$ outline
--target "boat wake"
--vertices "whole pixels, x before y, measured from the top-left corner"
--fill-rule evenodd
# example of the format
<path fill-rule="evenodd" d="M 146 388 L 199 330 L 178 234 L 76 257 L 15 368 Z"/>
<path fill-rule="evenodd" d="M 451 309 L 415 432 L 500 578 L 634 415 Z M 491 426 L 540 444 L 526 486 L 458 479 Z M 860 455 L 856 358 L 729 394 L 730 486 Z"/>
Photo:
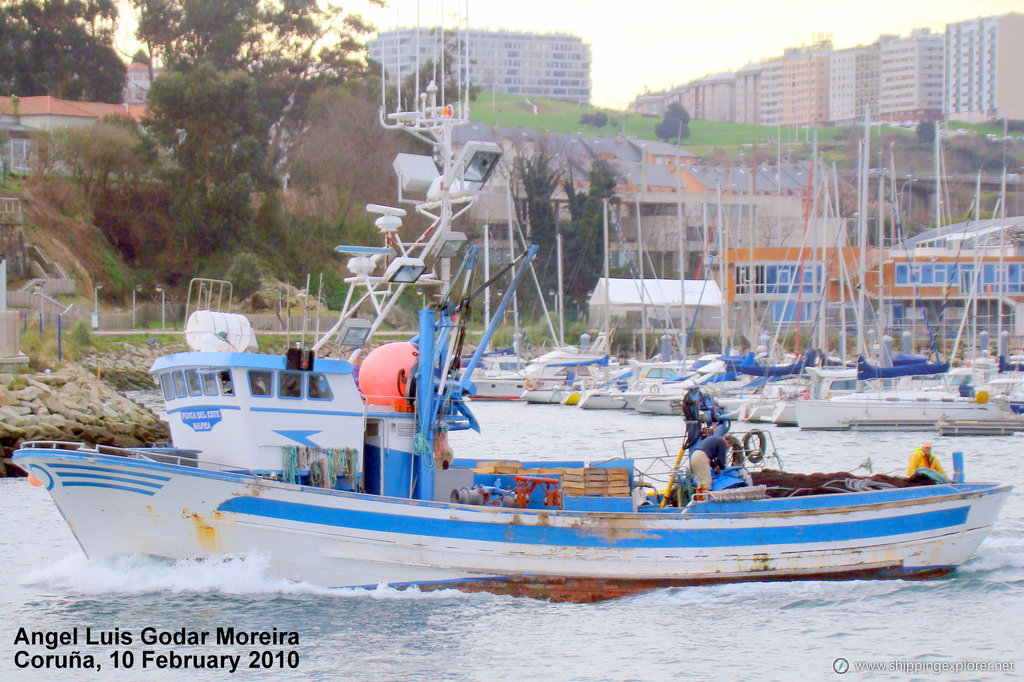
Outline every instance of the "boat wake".
<path fill-rule="evenodd" d="M 239 595 L 262 594 L 295 595 L 319 595 L 343 598 L 400 599 L 446 599 L 454 596 L 463 599 L 474 596 L 452 589 L 423 592 L 416 588 L 396 588 L 381 584 L 373 588 L 328 588 L 274 576 L 269 569 L 269 557 L 262 555 L 250 555 L 244 558 L 223 556 L 202 560 L 187 559 L 172 562 L 145 555 L 133 555 L 109 559 L 89 559 L 79 553 L 66 557 L 53 564 L 32 570 L 20 581 L 22 585 L 53 588 L 80 594 L 136 594 L 156 592 Z"/>
<path fill-rule="evenodd" d="M 957 571 L 957 575 L 970 576 L 984 574 L 998 573 L 1009 580 L 1024 580 L 1024 539 L 1019 537 L 1001 536 L 992 535 L 984 541 L 974 556 L 970 559 Z"/>

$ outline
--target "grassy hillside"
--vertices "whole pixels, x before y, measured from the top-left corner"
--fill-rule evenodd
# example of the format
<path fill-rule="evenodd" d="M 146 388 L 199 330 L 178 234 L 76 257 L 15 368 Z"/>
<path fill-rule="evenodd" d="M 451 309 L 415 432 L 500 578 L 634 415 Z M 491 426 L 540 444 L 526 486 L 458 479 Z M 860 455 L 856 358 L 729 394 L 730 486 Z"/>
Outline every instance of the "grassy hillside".
<path fill-rule="evenodd" d="M 608 124 L 602 128 L 581 124 L 579 120 L 582 114 L 597 112 L 599 108 L 548 99 L 530 99 L 520 96 L 497 93 L 481 92 L 471 108 L 471 118 L 476 122 L 504 127 L 520 127 L 535 130 L 544 130 L 557 134 L 579 133 L 588 136 L 606 136 L 620 133 L 643 139 L 656 140 L 655 129 L 661 118 L 602 109 L 608 115 Z M 683 141 L 683 146 L 699 153 L 706 153 L 710 148 L 735 147 L 769 142 L 773 144 L 780 133 L 784 144 L 810 144 L 812 132 L 806 129 L 759 125 L 694 120 L 689 123 L 690 137 Z M 821 127 L 817 129 L 818 142 L 825 144 L 841 138 L 859 135 L 857 129 L 846 127 Z M 1002 135 L 1001 127 L 952 121 L 946 127 L 952 131 L 962 130 L 981 135 Z M 903 137 L 913 136 L 915 130 L 901 127 L 880 126 L 872 128 L 872 137 L 896 134 Z"/>

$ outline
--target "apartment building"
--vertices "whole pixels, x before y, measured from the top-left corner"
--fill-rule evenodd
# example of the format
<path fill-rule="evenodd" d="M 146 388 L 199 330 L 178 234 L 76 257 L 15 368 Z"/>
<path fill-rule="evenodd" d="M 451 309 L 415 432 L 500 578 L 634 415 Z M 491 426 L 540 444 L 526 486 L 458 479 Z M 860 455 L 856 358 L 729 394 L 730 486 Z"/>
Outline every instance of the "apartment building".
<path fill-rule="evenodd" d="M 861 45 L 832 52 L 829 70 L 829 120 L 837 125 L 848 125 L 863 121 L 865 110 L 874 115 L 878 108 L 879 94 L 879 42 L 868 45 Z"/>
<path fill-rule="evenodd" d="M 676 100 L 682 104 L 694 119 L 712 121 L 735 121 L 736 97 L 736 76 L 729 71 L 705 76 L 677 89 Z"/>
<path fill-rule="evenodd" d="M 735 95 L 736 99 L 735 109 L 736 113 L 735 121 L 741 123 L 758 124 L 762 123 L 760 107 L 760 90 L 763 67 L 760 62 L 750 62 L 735 73 L 736 81 Z"/>
<path fill-rule="evenodd" d="M 456 32 L 446 32 L 449 54 L 455 63 L 446 63 L 446 68 L 467 74 L 469 83 L 487 91 L 555 99 L 588 104 L 591 96 L 591 46 L 578 37 L 567 33 L 550 33 L 497 31 L 469 29 Z M 383 66 L 390 82 L 405 78 L 429 60 L 439 64 L 442 53 L 440 28 L 400 28 L 380 33 L 367 43 L 369 57 Z"/>
<path fill-rule="evenodd" d="M 770 125 L 786 125 L 807 126 L 820 125 L 829 120 L 829 68 L 832 46 L 831 37 L 821 37 L 813 45 L 787 48 L 783 56 L 763 62 L 760 94 L 762 123 Z"/>
<path fill-rule="evenodd" d="M 946 117 L 971 121 L 982 121 L 992 118 L 1024 118 L 1024 14 L 1010 13 L 1003 15 L 981 18 L 947 24 L 945 38 L 945 61 L 946 67 L 944 112 Z"/>
<path fill-rule="evenodd" d="M 909 121 L 940 118 L 942 112 L 944 37 L 925 28 L 913 30 L 908 37 L 882 36 L 878 42 L 878 119 L 890 121 Z"/>

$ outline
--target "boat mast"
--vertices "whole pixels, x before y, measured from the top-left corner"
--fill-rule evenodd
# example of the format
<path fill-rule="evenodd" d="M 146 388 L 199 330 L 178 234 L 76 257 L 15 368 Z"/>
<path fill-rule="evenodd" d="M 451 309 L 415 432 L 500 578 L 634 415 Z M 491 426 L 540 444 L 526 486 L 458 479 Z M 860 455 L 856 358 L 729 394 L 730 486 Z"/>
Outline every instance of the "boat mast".
<path fill-rule="evenodd" d="M 860 251 L 858 286 L 858 352 L 866 357 L 870 356 L 870 350 L 867 346 L 864 334 L 864 328 L 866 321 L 865 281 L 866 277 L 868 171 L 869 171 L 870 137 L 870 124 L 869 107 L 865 106 L 864 115 L 864 126 L 860 157 L 858 221 L 858 235 Z"/>
<path fill-rule="evenodd" d="M 718 247 L 719 263 L 719 283 L 721 307 L 720 338 L 722 356 L 727 354 L 727 345 L 728 331 L 727 320 L 728 308 L 726 296 L 725 241 L 724 231 L 726 226 L 723 217 L 723 211 L 721 181 L 719 180 L 717 190 Z"/>
<path fill-rule="evenodd" d="M 609 245 L 609 239 L 608 198 L 602 198 L 603 218 L 603 237 L 604 253 L 603 272 L 605 288 L 604 321 L 604 332 L 610 334 L 611 324 L 610 297 Z"/>

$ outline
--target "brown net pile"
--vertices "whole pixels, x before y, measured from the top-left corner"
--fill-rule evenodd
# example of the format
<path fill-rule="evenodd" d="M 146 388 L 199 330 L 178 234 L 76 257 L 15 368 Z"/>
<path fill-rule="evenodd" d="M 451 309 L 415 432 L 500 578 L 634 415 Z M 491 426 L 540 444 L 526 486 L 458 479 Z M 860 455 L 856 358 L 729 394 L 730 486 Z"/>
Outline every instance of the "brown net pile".
<path fill-rule="evenodd" d="M 870 476 L 858 476 L 849 472 L 817 473 L 807 474 L 786 472 L 768 469 L 750 472 L 754 485 L 766 485 L 768 497 L 783 497 L 854 492 L 862 492 L 881 489 L 909 487 L 925 485 L 936 485 L 935 481 L 925 476 L 917 475 L 907 478 L 878 474 Z"/>

